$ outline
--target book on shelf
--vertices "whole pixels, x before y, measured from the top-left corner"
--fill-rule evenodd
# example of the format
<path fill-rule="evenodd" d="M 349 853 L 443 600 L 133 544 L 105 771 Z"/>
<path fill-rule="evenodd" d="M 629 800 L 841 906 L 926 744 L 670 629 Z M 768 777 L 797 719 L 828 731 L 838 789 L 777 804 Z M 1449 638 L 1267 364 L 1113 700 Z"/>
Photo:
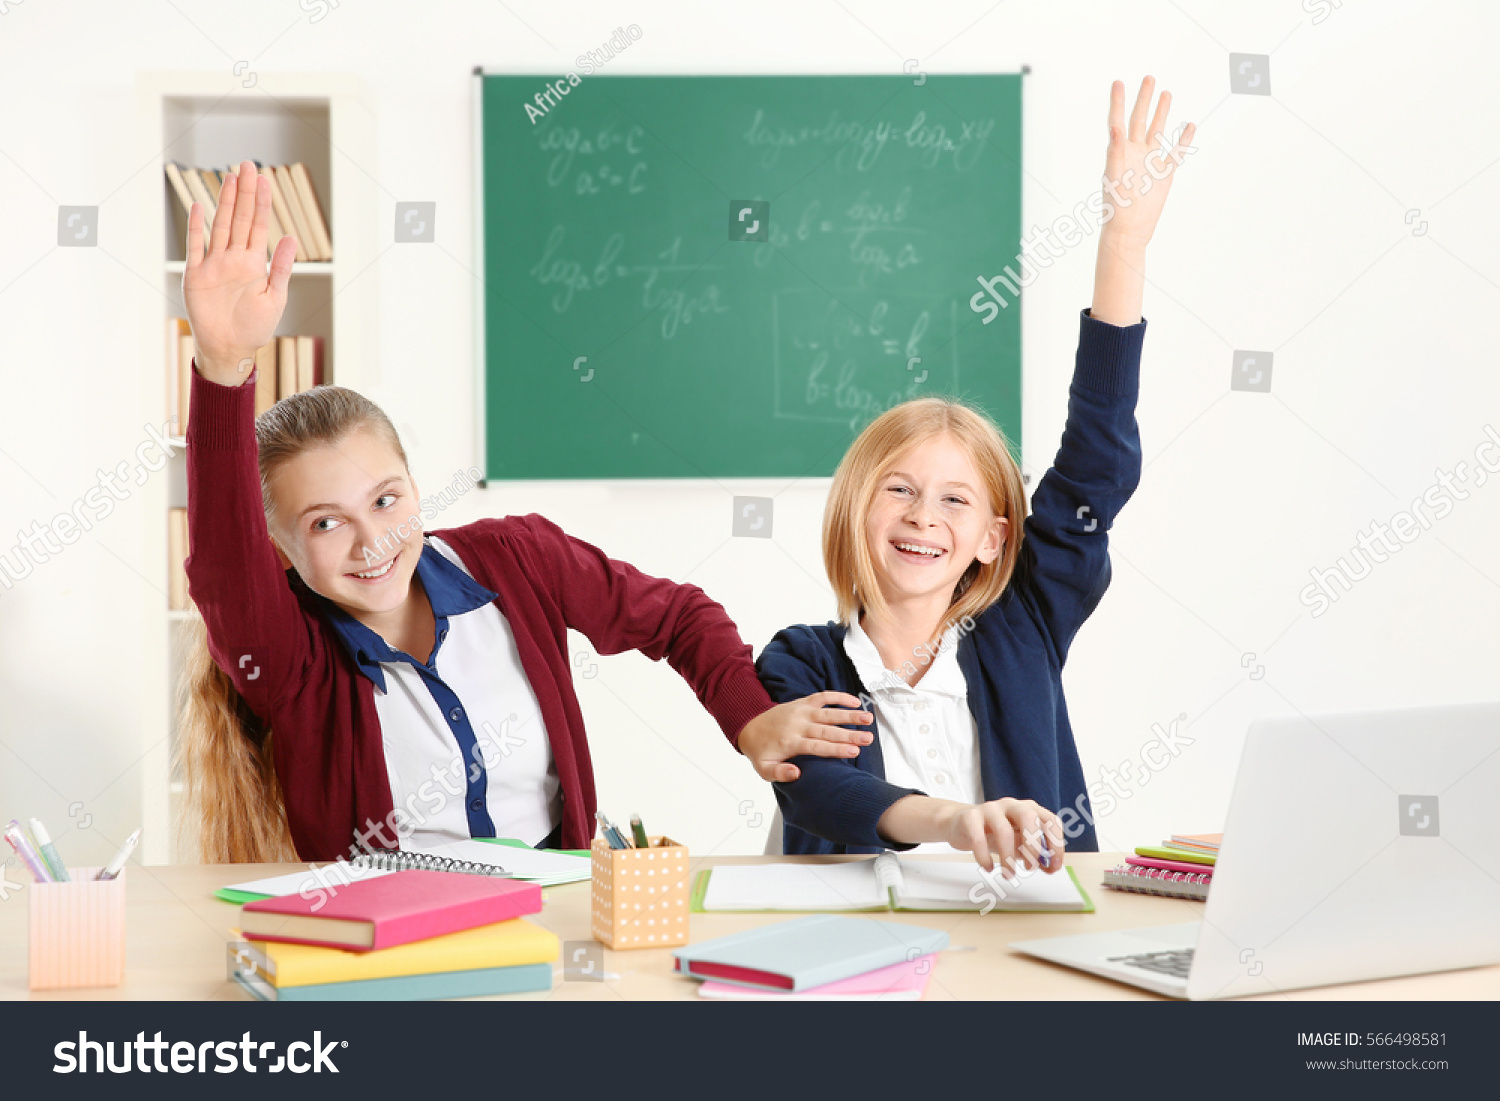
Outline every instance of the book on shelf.
<path fill-rule="evenodd" d="M 191 198 L 203 206 L 205 219 L 205 230 L 211 228 L 212 220 L 216 210 L 216 204 L 208 192 L 205 182 L 196 169 L 184 168 L 181 172 Z"/>
<path fill-rule="evenodd" d="M 320 259 L 331 260 L 331 241 L 328 235 L 327 224 L 318 201 L 309 173 L 301 162 L 295 162 L 287 168 L 295 187 L 296 192 Z"/>
<path fill-rule="evenodd" d="M 182 388 L 182 380 L 186 376 L 180 364 L 181 337 L 190 331 L 186 319 L 167 318 L 165 347 L 167 366 L 167 415 L 170 434 L 177 437 L 185 436 L 187 397 Z"/>
<path fill-rule="evenodd" d="M 290 234 L 297 236 L 291 217 L 291 212 L 281 191 L 280 185 L 272 168 L 266 165 L 259 165 L 259 173 L 270 181 L 272 204 L 271 214 L 279 226 L 281 235 Z M 308 252 L 301 238 L 297 237 L 297 250 L 295 256 L 296 261 L 304 261 L 308 259 Z M 274 252 L 274 243 L 268 239 L 268 249 Z"/>
<path fill-rule="evenodd" d="M 255 412 L 258 416 L 281 398 L 322 383 L 324 379 L 324 337 L 313 335 L 294 335 L 274 338 L 255 352 L 253 363 L 255 372 Z M 185 438 L 189 419 L 194 345 L 188 321 L 181 318 L 168 318 L 167 326 L 168 417 L 171 434 Z"/>
<path fill-rule="evenodd" d="M 296 261 L 332 261 L 332 246 L 328 223 L 309 171 L 302 162 L 272 166 L 256 161 L 257 169 L 271 181 L 272 207 L 268 221 L 267 249 L 269 256 L 282 236 L 292 234 L 297 242 Z M 196 201 L 204 207 L 206 230 L 211 229 L 222 184 L 234 167 L 222 170 L 186 166 L 176 162 L 166 162 L 166 177 L 185 214 L 190 214 L 192 202 Z"/>
<path fill-rule="evenodd" d="M 188 591 L 187 577 L 185 571 L 185 561 L 189 553 L 187 512 L 186 508 L 172 508 L 169 512 L 169 608 L 173 610 L 185 610 L 192 606 Z"/>

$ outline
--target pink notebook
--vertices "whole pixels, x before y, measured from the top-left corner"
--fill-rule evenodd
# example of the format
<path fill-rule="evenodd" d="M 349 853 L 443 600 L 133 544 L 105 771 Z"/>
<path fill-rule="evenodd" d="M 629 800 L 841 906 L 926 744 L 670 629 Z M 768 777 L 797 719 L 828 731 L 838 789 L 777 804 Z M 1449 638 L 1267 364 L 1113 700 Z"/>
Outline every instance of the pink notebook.
<path fill-rule="evenodd" d="M 736 984 L 706 981 L 699 986 L 699 996 L 703 998 L 733 1000 L 888 1001 L 919 1000 L 925 990 L 937 957 L 930 954 L 838 981 L 805 989 L 799 992 L 756 989 Z"/>
<path fill-rule="evenodd" d="M 1214 866 L 1151 858 L 1131 856 L 1126 858 L 1126 863 L 1135 866 L 1182 872 L 1199 875 L 1211 875 Z"/>
<path fill-rule="evenodd" d="M 246 938 L 346 948 L 358 951 L 382 949 L 539 912 L 542 907 L 539 885 L 512 879 L 430 870 L 407 870 L 334 888 L 319 888 L 293 895 L 262 899 L 244 904 L 239 925 Z"/>

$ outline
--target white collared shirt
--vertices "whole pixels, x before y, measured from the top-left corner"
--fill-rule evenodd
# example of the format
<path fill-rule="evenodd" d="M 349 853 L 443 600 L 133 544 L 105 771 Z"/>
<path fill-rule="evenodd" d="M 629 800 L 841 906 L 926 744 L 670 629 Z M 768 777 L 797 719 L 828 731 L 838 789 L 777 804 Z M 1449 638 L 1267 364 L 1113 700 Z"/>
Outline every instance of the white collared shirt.
<path fill-rule="evenodd" d="M 933 797 L 974 804 L 984 802 L 977 723 L 967 703 L 967 684 L 957 660 L 957 636 L 950 630 L 925 674 L 915 686 L 908 685 L 900 673 L 887 669 L 875 645 L 857 621 L 848 628 L 843 645 L 872 703 L 888 783 L 919 789 Z M 916 845 L 912 852 L 952 853 L 958 851 L 943 841 Z M 912 664 L 920 666 L 922 660 L 914 654 Z"/>
<path fill-rule="evenodd" d="M 460 702 L 474 733 L 479 765 L 463 757 L 444 711 L 420 673 L 404 660 L 381 661 L 386 690 L 374 690 L 394 808 L 417 827 L 403 849 L 472 836 L 465 801 L 464 769 L 483 766 L 486 777 L 486 807 L 497 837 L 518 839 L 533 845 L 545 839 L 561 819 L 560 783 L 537 699 L 521 664 L 513 631 L 496 605 L 492 602 L 448 618 L 448 634 L 439 647 L 434 667 Z M 454 550 L 442 541 L 428 535 L 427 544 L 472 577 Z"/>

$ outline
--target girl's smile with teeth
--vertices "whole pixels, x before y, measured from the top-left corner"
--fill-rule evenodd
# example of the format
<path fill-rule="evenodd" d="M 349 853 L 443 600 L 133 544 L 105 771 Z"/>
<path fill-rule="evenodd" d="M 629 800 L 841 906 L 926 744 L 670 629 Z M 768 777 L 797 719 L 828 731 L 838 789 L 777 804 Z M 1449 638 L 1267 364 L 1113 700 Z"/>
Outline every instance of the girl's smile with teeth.
<path fill-rule="evenodd" d="M 911 554 L 917 554 L 936 559 L 946 553 L 942 548 L 904 541 L 892 541 L 892 545 L 899 551 Z"/>
<path fill-rule="evenodd" d="M 388 576 L 393 568 L 395 563 L 400 556 L 400 551 L 398 554 L 387 561 L 384 565 L 372 570 L 347 574 L 348 576 L 361 581 L 376 581 L 381 580 Z"/>

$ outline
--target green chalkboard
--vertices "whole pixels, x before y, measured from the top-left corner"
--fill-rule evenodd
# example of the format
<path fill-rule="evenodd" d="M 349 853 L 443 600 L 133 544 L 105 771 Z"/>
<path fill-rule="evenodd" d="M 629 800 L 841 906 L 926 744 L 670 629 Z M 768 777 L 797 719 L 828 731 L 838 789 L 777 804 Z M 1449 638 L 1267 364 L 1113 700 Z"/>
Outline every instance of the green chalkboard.
<path fill-rule="evenodd" d="M 647 478 L 828 476 L 859 430 L 887 407 L 912 396 L 958 395 L 986 410 L 1020 447 L 1020 311 L 1017 303 L 981 314 L 970 307 L 980 276 L 994 276 L 1018 254 L 1021 234 L 1021 75 L 802 77 L 585 76 L 579 79 L 484 74 L 482 81 L 486 470 L 496 479 Z"/>

